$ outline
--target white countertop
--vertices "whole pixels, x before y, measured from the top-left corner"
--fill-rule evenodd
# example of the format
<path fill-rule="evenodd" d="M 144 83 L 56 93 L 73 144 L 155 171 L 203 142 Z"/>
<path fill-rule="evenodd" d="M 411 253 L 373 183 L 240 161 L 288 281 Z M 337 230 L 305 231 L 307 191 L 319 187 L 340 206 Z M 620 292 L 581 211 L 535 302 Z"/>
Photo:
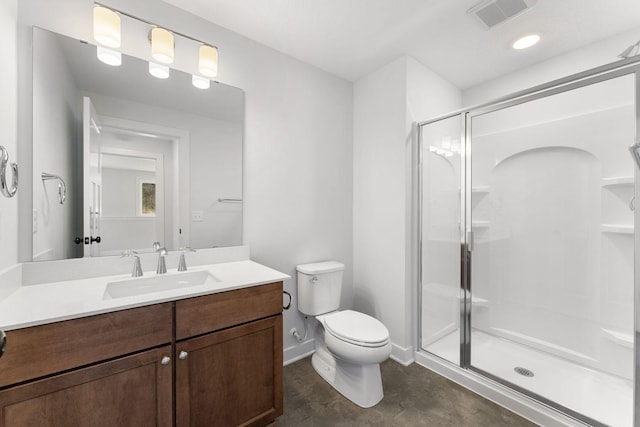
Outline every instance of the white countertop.
<path fill-rule="evenodd" d="M 13 291 L 0 297 L 0 328 L 5 331 L 126 309 L 248 287 L 280 281 L 290 278 L 290 276 L 249 260 L 195 266 L 188 269 L 189 272 L 206 270 L 219 281 L 209 285 L 201 285 L 119 298 L 104 297 L 108 283 L 131 279 L 130 274 L 123 274 L 39 284 L 17 286 Z M 181 275 L 174 268 L 167 271 L 167 275 Z M 145 272 L 144 278 L 155 277 L 155 273 Z"/>

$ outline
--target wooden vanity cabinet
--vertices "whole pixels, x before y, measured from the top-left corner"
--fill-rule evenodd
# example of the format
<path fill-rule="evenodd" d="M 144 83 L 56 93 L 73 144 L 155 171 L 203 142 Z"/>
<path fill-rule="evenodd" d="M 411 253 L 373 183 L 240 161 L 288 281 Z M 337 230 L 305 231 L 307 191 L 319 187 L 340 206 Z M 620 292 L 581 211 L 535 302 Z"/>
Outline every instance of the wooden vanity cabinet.
<path fill-rule="evenodd" d="M 176 423 L 177 427 L 196 426 L 266 426 L 283 413 L 282 371 L 283 363 L 282 310 L 282 282 L 278 282 L 176 302 L 176 370 Z"/>
<path fill-rule="evenodd" d="M 171 426 L 173 418 L 173 371 L 171 361 L 173 337 L 173 303 L 165 303 L 15 330 L 7 331 L 7 349 L 0 361 L 0 427 L 63 426 L 107 426 L 148 425 Z"/>
<path fill-rule="evenodd" d="M 171 354 L 171 345 L 132 355 L 13 387 L 0 392 L 0 427 L 19 427 L 90 426 L 94 427 L 133 426 L 172 426 L 172 368 L 171 363 L 162 364 L 163 358 Z"/>
<path fill-rule="evenodd" d="M 28 328 L 7 331 L 7 349 L 0 361 L 0 427 L 63 426 L 267 426 L 283 412 L 282 383 L 282 282 L 269 284 Z"/>

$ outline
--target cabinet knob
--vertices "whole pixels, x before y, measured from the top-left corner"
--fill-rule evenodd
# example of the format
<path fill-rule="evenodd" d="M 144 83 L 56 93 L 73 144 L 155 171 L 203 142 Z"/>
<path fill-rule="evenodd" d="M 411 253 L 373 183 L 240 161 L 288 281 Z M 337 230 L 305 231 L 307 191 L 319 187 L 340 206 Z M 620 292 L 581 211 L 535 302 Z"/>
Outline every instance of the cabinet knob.
<path fill-rule="evenodd" d="M 164 356 L 161 360 L 161 364 L 164 365 L 168 365 L 170 363 L 171 359 L 169 356 Z"/>
<path fill-rule="evenodd" d="M 183 360 L 187 358 L 188 356 L 188 352 L 184 351 L 181 351 L 178 356 L 180 360 Z"/>
<path fill-rule="evenodd" d="M 7 341 L 5 332 L 1 330 L 0 331 L 0 356 L 1 358 L 6 349 L 6 345 Z"/>

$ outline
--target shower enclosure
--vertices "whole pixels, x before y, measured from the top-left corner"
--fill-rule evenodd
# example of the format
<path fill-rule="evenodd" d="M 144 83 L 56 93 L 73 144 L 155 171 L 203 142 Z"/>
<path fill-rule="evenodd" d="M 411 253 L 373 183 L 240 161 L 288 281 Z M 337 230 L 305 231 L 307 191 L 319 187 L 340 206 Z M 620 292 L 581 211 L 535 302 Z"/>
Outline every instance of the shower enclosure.
<path fill-rule="evenodd" d="M 490 103 L 420 123 L 420 308 L 419 337 L 421 350 L 525 395 L 591 425 L 633 426 L 635 350 L 634 297 L 640 290 L 633 268 L 638 264 L 635 253 L 639 170 L 628 148 L 634 144 L 638 122 L 636 108 L 640 67 L 637 59 L 621 61 L 522 92 Z"/>

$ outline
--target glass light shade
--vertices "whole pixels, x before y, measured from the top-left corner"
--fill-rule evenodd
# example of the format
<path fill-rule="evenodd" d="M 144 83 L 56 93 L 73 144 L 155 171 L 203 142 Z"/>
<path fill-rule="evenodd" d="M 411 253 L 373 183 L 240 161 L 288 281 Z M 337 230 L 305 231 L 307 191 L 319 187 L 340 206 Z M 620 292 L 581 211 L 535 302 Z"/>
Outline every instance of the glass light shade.
<path fill-rule="evenodd" d="M 121 44 L 121 24 L 120 17 L 116 12 L 104 7 L 96 5 L 93 10 L 93 29 L 94 39 L 101 45 L 111 48 L 119 48 Z"/>
<path fill-rule="evenodd" d="M 208 89 L 210 86 L 210 80 L 207 78 L 202 77 L 197 75 L 192 75 L 192 83 L 194 87 L 201 89 Z"/>
<path fill-rule="evenodd" d="M 121 56 L 121 52 L 106 48 L 101 46 L 97 46 L 97 58 L 102 62 L 108 65 L 113 66 L 120 66 L 122 62 Z"/>
<path fill-rule="evenodd" d="M 204 45 L 199 48 L 199 64 L 198 66 L 200 74 L 207 77 L 212 78 L 217 76 L 218 68 L 218 52 L 217 48 L 208 45 Z"/>
<path fill-rule="evenodd" d="M 151 30 L 151 57 L 162 64 L 171 64 L 174 60 L 174 37 L 171 32 L 162 28 L 156 27 Z"/>
<path fill-rule="evenodd" d="M 149 62 L 149 73 L 153 76 L 160 79 L 165 79 L 169 77 L 170 75 L 170 70 L 168 66 L 159 64 L 153 62 Z"/>
<path fill-rule="evenodd" d="M 531 47 L 539 42 L 541 37 L 537 34 L 530 34 L 520 38 L 513 43 L 512 46 L 513 49 L 520 50 L 525 49 Z"/>

